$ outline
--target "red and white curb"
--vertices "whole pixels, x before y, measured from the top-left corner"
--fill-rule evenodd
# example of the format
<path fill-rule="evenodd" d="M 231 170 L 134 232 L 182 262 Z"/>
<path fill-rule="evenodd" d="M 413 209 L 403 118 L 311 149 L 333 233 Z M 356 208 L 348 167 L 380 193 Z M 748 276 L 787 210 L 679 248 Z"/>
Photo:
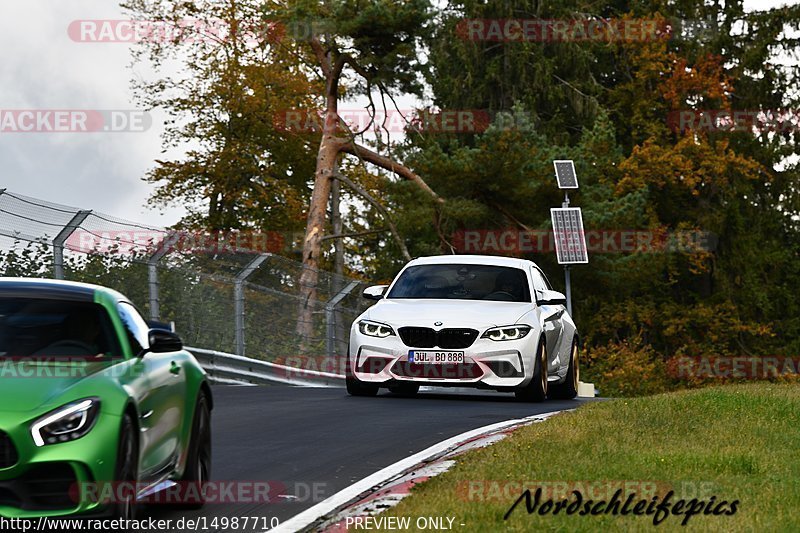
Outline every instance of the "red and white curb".
<path fill-rule="evenodd" d="M 411 487 L 447 470 L 455 463 L 453 458 L 470 450 L 490 445 L 502 439 L 520 427 L 543 421 L 554 415 L 571 410 L 562 410 L 510 420 L 489 425 L 466 432 L 436 444 L 420 452 L 395 463 L 359 481 L 295 516 L 271 531 L 271 533 L 292 533 L 302 531 L 322 531 L 326 533 L 343 532 L 347 530 L 345 525 L 348 517 L 362 517 L 375 515 L 395 505 L 410 493 Z"/>

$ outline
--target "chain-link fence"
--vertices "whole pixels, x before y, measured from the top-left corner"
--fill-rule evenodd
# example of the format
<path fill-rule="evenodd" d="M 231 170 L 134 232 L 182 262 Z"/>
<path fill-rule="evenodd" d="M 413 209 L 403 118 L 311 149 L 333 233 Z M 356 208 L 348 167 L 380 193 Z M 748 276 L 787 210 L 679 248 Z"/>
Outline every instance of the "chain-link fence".
<path fill-rule="evenodd" d="M 286 245 L 287 235 L 271 232 L 243 232 L 205 233 L 179 232 L 127 221 L 92 210 L 78 209 L 40 200 L 0 189 L 0 276 L 50 277 L 105 285 L 126 294 L 151 320 L 172 323 L 187 344 L 272 361 L 294 356 L 340 356 L 346 354 L 350 322 L 368 305 L 360 296 L 364 282 L 319 270 L 315 296 L 307 302 L 301 293 L 300 279 L 304 268 L 301 263 L 274 253 Z M 303 305 L 311 306 L 311 328 L 297 328 Z"/>

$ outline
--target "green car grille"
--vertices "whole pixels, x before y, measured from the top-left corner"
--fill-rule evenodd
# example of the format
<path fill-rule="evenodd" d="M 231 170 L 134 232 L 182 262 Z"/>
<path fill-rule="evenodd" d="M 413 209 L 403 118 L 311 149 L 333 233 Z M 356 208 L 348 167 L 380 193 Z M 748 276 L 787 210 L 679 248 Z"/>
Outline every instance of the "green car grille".
<path fill-rule="evenodd" d="M 4 432 L 0 431 L 0 468 L 8 468 L 15 465 L 18 460 L 18 454 L 16 448 L 8 435 Z"/>
<path fill-rule="evenodd" d="M 78 504 L 76 490 L 78 481 L 73 468 L 66 462 L 54 462 L 39 465 L 32 468 L 19 477 L 11 480 L 0 481 L 0 506 L 7 506 L 30 511 L 45 511 L 74 509 Z"/>

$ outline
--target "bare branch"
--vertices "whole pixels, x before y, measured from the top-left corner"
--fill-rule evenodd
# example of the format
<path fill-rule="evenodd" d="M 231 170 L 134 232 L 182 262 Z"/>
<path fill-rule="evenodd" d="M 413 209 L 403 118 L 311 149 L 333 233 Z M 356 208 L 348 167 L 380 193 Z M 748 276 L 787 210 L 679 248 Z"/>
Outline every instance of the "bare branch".
<path fill-rule="evenodd" d="M 383 107 L 384 113 L 384 119 L 381 124 L 382 128 L 386 133 L 386 146 L 390 148 L 391 142 L 391 134 L 389 130 L 386 126 L 386 123 L 388 119 L 388 111 L 384 94 L 383 90 L 379 84 L 379 90 Z M 402 116 L 402 113 L 399 114 Z"/>
<path fill-rule="evenodd" d="M 455 248 L 446 238 L 444 234 L 441 229 L 441 222 L 442 214 L 437 206 L 434 211 L 434 226 L 441 243 L 449 248 L 451 254 L 455 254 L 456 252 Z"/>
<path fill-rule="evenodd" d="M 490 202 L 490 204 L 509 220 L 520 228 L 524 230 L 529 232 L 533 231 L 530 227 L 526 225 L 516 218 L 505 208 L 501 204 L 497 202 Z"/>
<path fill-rule="evenodd" d="M 384 93 L 389 97 L 398 113 L 403 119 L 407 126 L 407 131 L 411 131 L 417 134 L 418 138 L 424 138 L 419 128 L 413 128 L 415 127 L 408 128 L 408 127 L 413 125 L 413 122 L 404 116 L 391 92 L 380 83 L 379 88 L 381 92 L 382 98 Z M 412 120 L 415 117 L 411 116 Z"/>
<path fill-rule="evenodd" d="M 370 119 L 367 125 L 361 130 L 357 132 L 351 132 L 351 141 L 355 143 L 355 137 L 360 136 L 371 128 L 375 120 L 376 109 L 371 92 L 371 82 L 367 79 L 367 88 L 366 93 L 369 100 L 369 103 L 366 108 Z M 348 126 L 348 131 L 350 131 Z"/>
<path fill-rule="evenodd" d="M 384 206 L 382 205 L 371 195 L 367 191 L 351 180 L 337 171 L 334 176 L 368 201 L 372 205 L 382 214 L 390 230 L 404 257 L 407 261 L 411 261 L 412 258 L 388 212 Z"/>
<path fill-rule="evenodd" d="M 554 74 L 553 73 L 553 77 L 560 82 L 582 96 L 588 99 L 595 99 L 591 96 L 586 94 L 567 81 L 558 76 Z"/>
<path fill-rule="evenodd" d="M 375 230 L 369 230 L 356 232 L 337 234 L 323 236 L 321 239 L 323 241 L 334 239 L 350 238 L 355 237 L 364 236 L 381 233 L 388 231 L 392 231 L 388 228 L 382 228 Z"/>
<path fill-rule="evenodd" d="M 350 54 L 344 53 L 339 58 L 340 61 L 349 65 L 360 75 L 367 81 L 371 80 L 371 77 L 368 71 L 361 66 Z M 341 71 L 341 66 L 339 70 Z"/>
<path fill-rule="evenodd" d="M 413 182 L 440 204 L 445 201 L 435 193 L 420 176 L 404 165 L 398 163 L 392 159 L 384 156 L 374 151 L 353 142 L 342 143 L 341 150 L 344 152 L 358 157 L 364 160 L 393 173 L 409 181 Z"/>

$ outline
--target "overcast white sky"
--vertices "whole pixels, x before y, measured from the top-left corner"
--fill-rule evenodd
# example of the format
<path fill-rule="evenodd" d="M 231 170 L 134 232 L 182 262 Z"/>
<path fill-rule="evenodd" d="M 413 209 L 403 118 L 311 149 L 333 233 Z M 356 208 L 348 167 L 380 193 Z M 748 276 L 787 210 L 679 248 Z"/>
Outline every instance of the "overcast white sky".
<path fill-rule="evenodd" d="M 0 103 L 0 109 L 37 109 L 130 110 L 134 108 L 130 84 L 133 73 L 130 68 L 129 45 L 117 43 L 92 44 L 73 42 L 67 34 L 68 23 L 77 19 L 121 19 L 121 10 L 113 0 L 72 0 L 68 2 L 55 2 L 51 0 L 0 0 Z M 126 218 L 160 224 L 174 223 L 180 216 L 181 209 L 174 209 L 162 215 L 144 207 L 152 187 L 140 180 L 160 153 L 163 118 L 155 114 L 152 126 L 142 133 L 0 133 L 0 186 L 16 192 L 70 205 L 95 209 Z"/>
<path fill-rule="evenodd" d="M 72 41 L 67 32 L 70 22 L 81 19 L 121 19 L 122 13 L 115 0 L 71 0 L 67 2 L 48 0 L 0 0 L 0 110 L 129 110 L 134 108 L 129 82 L 135 73 L 130 69 L 129 45 L 116 43 L 89 44 Z M 162 214 L 144 206 L 153 187 L 140 179 L 160 156 L 163 116 L 156 113 L 150 128 L 141 133 L 0 133 L 0 188 L 74 206 L 99 210 L 124 218 L 161 225 L 173 224 L 183 214 L 179 206 Z M 752 0 L 745 4 L 750 8 L 765 8 L 788 3 L 774 0 Z"/>

